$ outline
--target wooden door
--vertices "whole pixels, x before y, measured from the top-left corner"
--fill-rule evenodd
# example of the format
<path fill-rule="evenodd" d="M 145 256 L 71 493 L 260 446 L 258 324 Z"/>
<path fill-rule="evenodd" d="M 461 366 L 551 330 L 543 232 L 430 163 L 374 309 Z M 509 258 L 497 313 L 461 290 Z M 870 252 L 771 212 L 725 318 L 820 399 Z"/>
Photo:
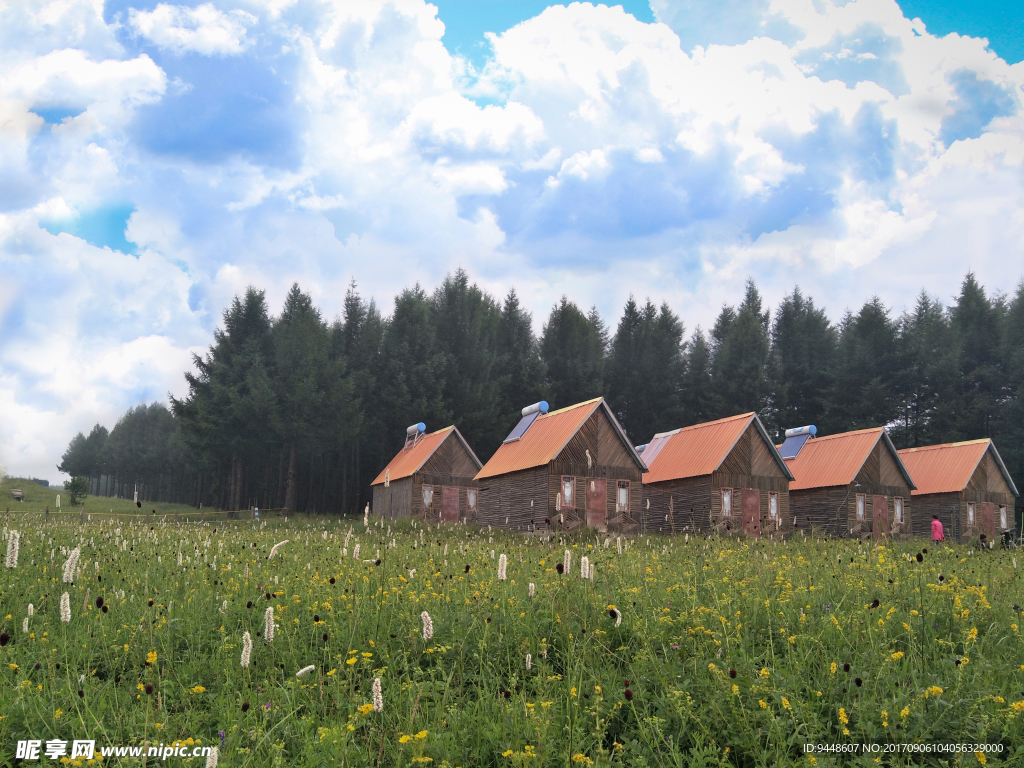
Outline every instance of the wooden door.
<path fill-rule="evenodd" d="M 756 538 L 760 536 L 760 494 L 758 490 L 754 489 L 742 489 L 742 529 L 745 534 Z"/>
<path fill-rule="evenodd" d="M 442 486 L 442 499 L 441 522 L 457 522 L 459 519 L 459 488 L 455 486 Z"/>
<path fill-rule="evenodd" d="M 874 538 L 879 539 L 888 536 L 889 532 L 888 501 L 888 497 L 876 495 L 872 497 L 873 532 Z"/>
<path fill-rule="evenodd" d="M 606 479 L 590 478 L 586 480 L 586 522 L 588 527 L 595 528 L 602 531 L 606 530 L 607 514 L 607 498 Z"/>
<path fill-rule="evenodd" d="M 996 535 L 995 516 L 996 504 L 984 502 L 981 506 L 981 520 L 982 530 L 986 535 L 989 542 L 994 542 Z"/>

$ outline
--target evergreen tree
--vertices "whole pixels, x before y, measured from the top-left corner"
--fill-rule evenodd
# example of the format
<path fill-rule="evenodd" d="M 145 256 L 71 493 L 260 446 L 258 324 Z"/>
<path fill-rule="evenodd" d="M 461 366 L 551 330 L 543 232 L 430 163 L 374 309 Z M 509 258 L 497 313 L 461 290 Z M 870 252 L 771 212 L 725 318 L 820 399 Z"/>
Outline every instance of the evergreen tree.
<path fill-rule="evenodd" d="M 663 304 L 659 310 L 649 300 L 640 308 L 631 296 L 626 305 L 611 345 L 607 366 L 607 385 L 609 401 L 621 423 L 635 443 L 646 442 L 655 433 L 675 428 L 682 415 L 680 405 L 680 388 L 683 369 L 683 324 L 667 305 Z"/>
<path fill-rule="evenodd" d="M 1015 293 L 1007 308 L 1003 330 L 1002 355 L 1005 384 L 997 437 L 998 447 L 1010 474 L 1014 478 L 1019 489 L 1024 483 L 1024 279 L 1018 285 Z M 1018 512 L 1017 519 L 1018 532 L 1024 524 L 1024 518 Z M 1017 506 L 1020 511 L 1022 499 L 1018 498 Z"/>
<path fill-rule="evenodd" d="M 821 420 L 824 424 L 826 434 L 878 426 L 884 426 L 896 421 L 899 414 L 898 382 L 899 378 L 899 358 L 897 342 L 897 326 L 890 316 L 889 311 L 876 296 L 864 305 L 856 316 L 847 311 L 840 324 L 833 388 L 829 398 L 829 407 Z"/>
<path fill-rule="evenodd" d="M 956 409 L 958 416 L 955 432 L 959 439 L 990 436 L 992 432 L 992 420 L 996 417 L 1000 395 L 1002 322 L 1006 307 L 999 301 L 990 301 L 972 273 L 968 273 L 961 286 L 961 291 L 951 311 L 951 322 L 958 359 L 960 391 Z"/>
<path fill-rule="evenodd" d="M 498 415 L 499 423 L 506 424 L 524 407 L 545 398 L 546 394 L 544 390 L 545 368 L 540 355 L 540 347 L 532 329 L 532 316 L 521 304 L 514 288 L 506 296 L 500 314 L 496 341 L 497 345 L 496 379 L 500 387 Z"/>
<path fill-rule="evenodd" d="M 540 345 L 541 354 L 548 376 L 546 386 L 553 410 L 604 395 L 603 367 L 607 343 L 605 327 L 595 309 L 591 309 L 589 316 L 582 313 L 578 307 L 563 296 L 559 303 L 555 305 L 543 329 Z"/>
<path fill-rule="evenodd" d="M 767 371 L 769 348 L 769 312 L 762 310 L 762 300 L 753 280 L 747 280 L 744 299 L 737 311 L 724 307 L 713 329 L 713 387 L 718 401 L 716 409 L 720 418 L 748 411 L 764 414 L 768 403 Z"/>
<path fill-rule="evenodd" d="M 783 298 L 775 314 L 771 329 L 771 350 L 768 369 L 770 396 L 770 410 L 767 426 L 781 435 L 787 429 L 815 423 L 826 411 L 828 394 L 831 389 L 831 379 L 837 341 L 836 333 L 823 309 L 816 306 L 810 297 L 805 297 L 796 286 L 791 294 Z"/>
<path fill-rule="evenodd" d="M 688 426 L 708 421 L 716 418 L 717 399 L 714 392 L 712 374 L 713 365 L 711 348 L 700 326 L 697 326 L 688 343 L 682 371 L 680 398 L 681 415 L 679 426 Z"/>

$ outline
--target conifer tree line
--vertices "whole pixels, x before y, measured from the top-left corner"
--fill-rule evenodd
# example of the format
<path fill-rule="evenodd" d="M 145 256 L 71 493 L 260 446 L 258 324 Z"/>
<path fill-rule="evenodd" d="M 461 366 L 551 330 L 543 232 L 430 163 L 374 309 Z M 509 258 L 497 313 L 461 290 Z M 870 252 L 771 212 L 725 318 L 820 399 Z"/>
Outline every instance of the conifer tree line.
<path fill-rule="evenodd" d="M 629 299 L 613 331 L 593 307 L 587 311 L 564 296 L 551 310 L 537 338 L 530 315 L 513 288 L 501 301 L 477 287 L 461 269 L 430 292 L 417 285 L 398 294 L 388 315 L 350 284 L 341 317 L 329 322 L 297 284 L 290 289 L 280 314 L 273 315 L 262 291 L 252 288 L 233 300 L 206 356 L 195 357 L 186 398 L 130 408 L 109 433 L 100 425 L 72 440 L 58 469 L 91 478 L 93 494 L 130 496 L 138 484 L 141 499 L 183 502 L 233 510 L 251 507 L 342 513 L 359 511 L 370 498 L 370 483 L 403 444 L 407 425 L 423 420 L 431 431 L 454 423 L 485 462 L 516 423 L 521 407 L 545 398 L 554 409 L 604 395 L 634 443 L 645 443 L 657 432 L 754 410 L 778 438 L 787 427 L 816 424 L 820 435 L 885 424 L 898 448 L 992 436 L 1015 479 L 1024 481 L 1024 281 L 1009 295 L 988 291 L 969 273 L 949 306 L 922 291 L 912 308 L 897 316 L 875 296 L 834 324 L 821 306 L 797 287 L 771 312 L 751 279 L 737 306 L 724 305 L 710 329 L 688 328 L 669 305 Z"/>

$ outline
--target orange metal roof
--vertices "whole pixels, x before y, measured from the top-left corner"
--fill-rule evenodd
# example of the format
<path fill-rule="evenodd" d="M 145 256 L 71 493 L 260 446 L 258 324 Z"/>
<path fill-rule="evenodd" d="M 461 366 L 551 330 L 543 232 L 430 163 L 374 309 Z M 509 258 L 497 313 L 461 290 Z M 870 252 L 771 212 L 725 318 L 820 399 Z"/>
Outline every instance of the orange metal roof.
<path fill-rule="evenodd" d="M 911 495 L 918 495 L 961 491 L 965 489 L 986 452 L 991 450 L 1010 487 L 1016 495 L 1016 489 L 990 439 L 986 438 L 975 440 L 904 449 L 898 453 L 914 479 L 917 489 Z"/>
<path fill-rule="evenodd" d="M 644 475 L 643 482 L 646 484 L 711 474 L 720 466 L 750 423 L 758 418 L 752 411 L 744 414 L 682 428 L 670 433 L 655 436 L 640 458 L 653 453 L 653 457 L 649 463 L 650 471 Z M 771 450 L 776 450 L 758 420 L 759 431 Z M 659 450 L 652 451 L 657 440 L 667 441 Z M 789 470 L 779 456 L 776 460 L 788 475 Z"/>
<path fill-rule="evenodd" d="M 540 415 L 518 441 L 502 444 L 476 476 L 477 480 L 544 465 L 553 460 L 591 415 L 599 408 L 604 408 L 612 423 L 619 431 L 620 436 L 643 470 L 644 465 L 623 432 L 601 397 Z"/>
<path fill-rule="evenodd" d="M 372 486 L 385 483 L 385 473 L 389 471 L 389 482 L 411 476 L 419 470 L 452 431 L 457 431 L 453 425 L 433 433 L 427 434 L 420 438 L 412 445 L 399 451 L 387 466 L 370 485 Z"/>
<path fill-rule="evenodd" d="M 796 479 L 790 484 L 790 491 L 845 485 L 852 482 L 879 440 L 884 437 L 884 428 L 872 428 L 816 438 L 808 440 L 795 458 L 786 462 Z"/>

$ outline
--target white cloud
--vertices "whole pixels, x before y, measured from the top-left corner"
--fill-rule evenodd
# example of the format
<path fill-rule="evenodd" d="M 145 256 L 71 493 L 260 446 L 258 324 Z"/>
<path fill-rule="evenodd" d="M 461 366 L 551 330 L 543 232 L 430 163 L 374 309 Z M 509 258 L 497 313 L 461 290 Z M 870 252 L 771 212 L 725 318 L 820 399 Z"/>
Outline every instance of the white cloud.
<path fill-rule="evenodd" d="M 242 10 L 221 11 L 209 2 L 195 7 L 177 6 L 160 3 L 151 11 L 139 11 L 133 8 L 129 12 L 129 23 L 136 32 L 158 46 L 181 54 L 191 52 L 207 55 L 233 55 L 241 53 L 251 42 L 247 37 L 248 28 L 258 23 L 258 18 Z"/>

